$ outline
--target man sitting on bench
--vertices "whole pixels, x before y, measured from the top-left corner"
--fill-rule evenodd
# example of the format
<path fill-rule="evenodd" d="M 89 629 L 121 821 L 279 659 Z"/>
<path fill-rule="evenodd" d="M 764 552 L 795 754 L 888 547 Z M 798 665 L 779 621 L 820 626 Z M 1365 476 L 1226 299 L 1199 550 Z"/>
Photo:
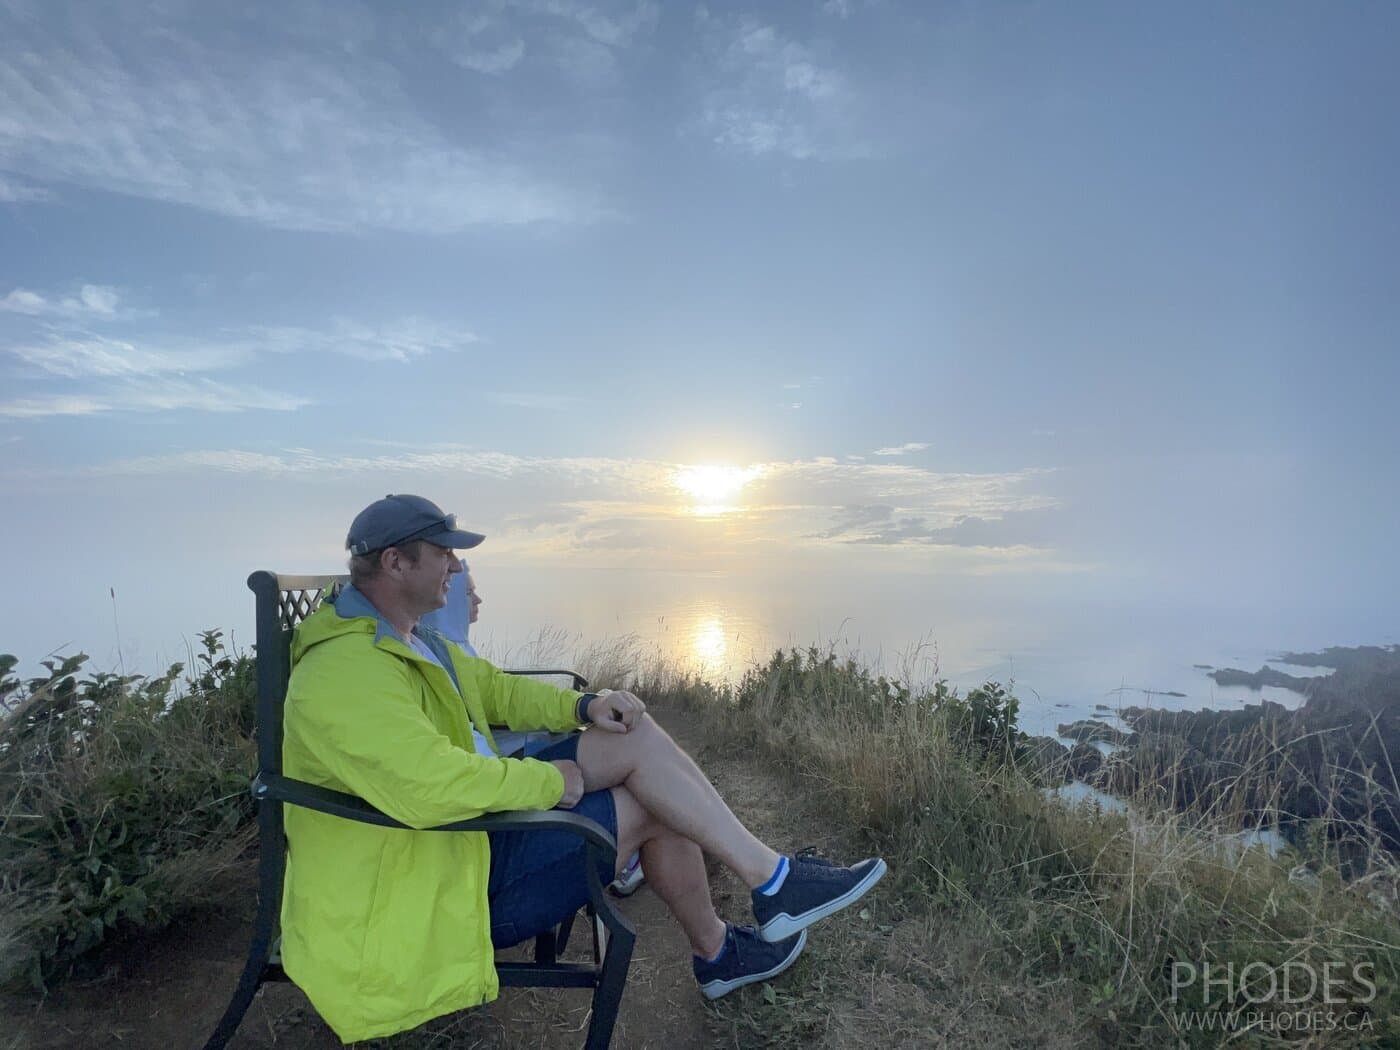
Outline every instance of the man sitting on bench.
<path fill-rule="evenodd" d="M 704 775 L 630 692 L 581 693 L 506 674 L 417 626 L 420 616 L 443 605 L 450 578 L 462 569 L 455 552 L 482 541 L 422 496 L 396 495 L 377 501 L 358 514 L 349 530 L 351 584 L 296 628 L 285 712 L 284 769 L 286 775 L 357 795 L 411 828 L 426 828 L 495 811 L 564 808 L 591 818 L 615 836 L 620 863 L 639 850 L 648 882 L 681 926 L 694 951 L 693 970 L 702 993 L 711 999 L 791 967 L 806 943 L 806 927 L 858 900 L 883 876 L 887 865 L 876 857 L 848 867 L 780 855 L 743 827 Z M 422 834 L 352 822 L 294 807 L 286 815 L 288 858 L 282 921 L 282 965 L 343 1040 L 383 1036 L 496 998 L 493 948 L 518 943 L 556 926 L 588 900 L 584 841 L 564 832 Z M 755 927 L 721 921 L 711 901 L 703 853 L 720 859 L 750 887 Z M 495 758 L 490 726 L 494 722 L 516 730 L 589 728 L 531 759 Z"/>

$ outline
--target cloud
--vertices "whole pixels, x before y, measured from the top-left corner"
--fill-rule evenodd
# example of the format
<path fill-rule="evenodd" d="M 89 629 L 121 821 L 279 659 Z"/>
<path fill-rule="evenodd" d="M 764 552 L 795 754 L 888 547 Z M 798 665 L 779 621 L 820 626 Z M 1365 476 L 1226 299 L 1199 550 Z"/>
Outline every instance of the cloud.
<path fill-rule="evenodd" d="M 819 534 L 820 538 L 850 543 L 891 546 L 915 544 L 920 545 L 989 548 L 1027 548 L 1046 544 L 1056 537 L 1061 511 L 1054 505 L 1033 506 L 1026 509 L 1008 509 L 998 516 L 980 517 L 962 516 L 952 525 L 935 525 L 924 515 L 902 514 L 890 504 L 844 508 L 833 526 Z"/>
<path fill-rule="evenodd" d="M 836 523 L 830 528 L 818 534 L 820 538 L 831 539 L 844 537 L 852 531 L 888 522 L 894 513 L 894 507 L 886 504 L 846 506 L 838 509 Z"/>
<path fill-rule="evenodd" d="M 434 40 L 453 62 L 471 71 L 488 75 L 500 75 L 514 68 L 524 56 L 526 50 L 525 41 L 511 32 L 502 19 L 477 11 L 463 10 L 447 21 L 434 33 Z"/>
<path fill-rule="evenodd" d="M 85 469 L 105 476 L 223 472 L 287 478 L 404 477 L 421 486 L 466 492 L 477 509 L 496 501 L 503 509 L 493 525 L 498 542 L 508 543 L 514 533 L 533 551 L 565 552 L 591 548 L 615 553 L 673 551 L 682 559 L 706 557 L 720 550 L 757 550 L 767 545 L 825 547 L 835 544 L 901 548 L 913 552 L 944 548 L 1021 551 L 1054 537 L 1057 501 L 1041 489 L 1050 471 L 1030 470 L 996 474 L 944 474 L 893 464 L 839 462 L 832 457 L 748 465 L 753 477 L 736 498 L 731 512 L 700 515 L 676 494 L 675 478 L 682 465 L 642 459 L 525 457 L 503 452 L 423 446 L 367 456 L 335 456 L 299 449 L 271 453 L 247 449 L 197 451 L 125 460 Z"/>
<path fill-rule="evenodd" d="M 426 120 L 405 91 L 396 71 L 357 48 L 335 49 L 269 19 L 216 31 L 198 7 L 166 10 L 160 26 L 128 7 L 78 8 L 66 14 L 54 3 L 33 19 L 11 19 L 0 61 L 0 96 L 7 100 L 0 124 L 0 168 L 41 184 L 59 183 L 179 204 L 282 228 L 327 231 L 383 229 L 442 234 L 482 225 L 591 221 L 603 214 L 592 201 L 491 152 L 456 144 Z"/>
<path fill-rule="evenodd" d="M 887 447 L 874 450 L 873 455 L 888 457 L 904 455 L 910 453 L 924 450 L 930 447 L 928 443 L 910 442 L 899 446 Z"/>
<path fill-rule="evenodd" d="M 250 386 L 234 386 L 207 380 L 191 381 L 145 379 L 141 382 L 118 386 L 98 393 L 63 394 L 17 399 L 0 403 L 0 418 L 33 419 L 57 416 L 83 416 L 113 412 L 151 412 L 184 409 L 211 412 L 236 412 L 253 409 L 283 411 L 295 410 L 311 403 L 307 398 Z"/>
<path fill-rule="evenodd" d="M 698 20 L 710 68 L 701 101 L 701 122 L 717 145 L 756 155 L 775 154 L 795 159 L 850 159 L 871 156 L 874 151 L 866 136 L 860 100 L 849 79 L 808 46 L 786 38 L 775 27 L 746 18 L 737 21 L 709 15 L 702 10 Z"/>
<path fill-rule="evenodd" d="M 105 286 L 84 284 L 76 295 L 58 299 L 50 299 L 40 294 L 21 288 L 14 289 L 0 300 L 0 311 L 17 313 L 37 317 L 101 319 L 117 318 L 119 297 L 115 289 Z"/>
<path fill-rule="evenodd" d="M 0 203 L 10 203 L 46 201 L 50 199 L 50 194 L 44 190 L 11 181 L 0 174 Z"/>
<path fill-rule="evenodd" d="M 628 47 L 639 34 L 652 32 L 659 20 L 660 8 L 658 4 L 649 0 L 636 3 L 613 4 L 613 14 L 601 9 L 607 5 L 582 3 L 577 0 L 516 0 L 511 6 L 554 16 L 574 23 L 592 39 L 611 48 Z"/>
<path fill-rule="evenodd" d="M 7 352 L 20 360 L 49 374 L 69 378 L 137 376 L 155 376 L 163 374 L 210 371 L 231 367 L 249 360 L 253 354 L 249 345 L 195 345 L 179 348 L 154 348 L 85 333 L 85 335 L 52 335 L 44 342 L 10 347 Z"/>
<path fill-rule="evenodd" d="M 500 0 L 460 12 L 431 34 L 433 42 L 456 64 L 477 73 L 498 77 L 516 70 L 522 63 L 532 61 L 549 65 L 580 82 L 598 82 L 614 74 L 618 53 L 630 47 L 638 37 L 650 33 L 659 21 L 660 7 L 651 2 L 596 5 L 567 0 Z"/>
<path fill-rule="evenodd" d="M 386 360 L 408 362 L 439 352 L 456 352 L 479 341 L 474 333 L 412 318 L 380 326 L 375 326 L 339 318 L 325 331 L 292 326 L 270 327 L 256 326 L 248 330 L 257 347 L 270 353 L 302 354 L 315 352 L 339 354 L 363 360 Z"/>
<path fill-rule="evenodd" d="M 580 403 L 580 398 L 572 395 L 550 394 L 526 392 L 515 393 L 505 392 L 494 392 L 487 395 L 489 399 L 504 406 L 546 410 L 555 410 L 564 409 Z"/>
<path fill-rule="evenodd" d="M 324 331 L 297 327 L 254 327 L 207 339 L 157 337 L 141 340 L 119 340 L 84 332 L 52 332 L 43 340 L 11 346 L 4 352 L 45 373 L 66 378 L 140 376 L 216 371 L 246 364 L 262 354 L 336 354 L 363 360 L 410 362 L 436 352 L 455 352 L 477 341 L 475 334 L 410 319 L 376 327 L 340 319 Z"/>

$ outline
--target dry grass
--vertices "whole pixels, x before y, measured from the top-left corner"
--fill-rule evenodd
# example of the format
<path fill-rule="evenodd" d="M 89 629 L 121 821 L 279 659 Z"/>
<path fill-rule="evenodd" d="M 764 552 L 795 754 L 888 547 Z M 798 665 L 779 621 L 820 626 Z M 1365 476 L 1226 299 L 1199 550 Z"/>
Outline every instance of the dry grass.
<path fill-rule="evenodd" d="M 627 664 L 632 650 L 611 649 L 594 660 L 614 684 L 630 684 L 651 702 L 703 710 L 713 742 L 784 773 L 807 799 L 818 798 L 826 822 L 853 829 L 891 860 L 898 903 L 869 907 L 867 920 L 848 929 L 834 958 L 813 947 L 824 982 L 799 992 L 788 986 L 723 1008 L 738 1033 L 774 1045 L 850 1045 L 849 1039 L 913 1046 L 946 1040 L 968 1045 L 1057 1046 L 1087 1038 L 1108 1045 L 1271 1045 L 1296 1037 L 1268 1029 L 1268 1019 L 1227 1035 L 1194 1030 L 1181 1016 L 1188 1006 L 1224 1012 L 1304 966 L 1343 978 L 1331 990 L 1344 1004 L 1324 1002 L 1321 988 L 1284 1011 L 1317 1011 L 1362 1029 L 1311 1032 L 1310 1046 L 1390 1045 L 1400 1039 L 1400 919 L 1395 900 L 1400 873 L 1392 856 L 1373 846 L 1345 879 L 1341 855 L 1325 845 L 1366 832 L 1354 825 L 1313 828 L 1320 848 L 1271 857 L 1262 849 L 1229 848 L 1240 814 L 1215 808 L 1184 814 L 1161 808 L 1161 787 L 1143 782 L 1127 817 L 1067 806 L 1045 793 L 1007 758 L 966 738 L 966 708 L 939 687 L 922 693 L 820 652 L 777 656 L 733 689 L 714 686 L 652 660 Z M 1200 984 L 1188 984 L 1173 1000 L 1172 965 L 1251 967 L 1248 988 L 1216 986 L 1203 1001 Z M 1275 997 L 1256 1010 L 1283 1010 Z"/>

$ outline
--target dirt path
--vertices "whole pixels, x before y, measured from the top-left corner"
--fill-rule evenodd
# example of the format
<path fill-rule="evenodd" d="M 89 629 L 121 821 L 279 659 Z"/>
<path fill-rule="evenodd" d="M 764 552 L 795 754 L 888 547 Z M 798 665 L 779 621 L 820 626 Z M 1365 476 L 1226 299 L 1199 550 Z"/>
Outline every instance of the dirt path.
<path fill-rule="evenodd" d="M 162 1048 L 199 1047 L 219 1017 L 241 967 L 251 921 L 253 882 L 244 897 L 226 913 L 200 914 L 146 941 L 123 946 L 98 962 L 94 979 L 69 981 L 43 1002 L 17 995 L 0 1001 L 0 1022 L 10 1035 L 0 1036 L 0 1050 L 21 1047 L 83 1049 L 117 1046 Z M 622 905 L 640 934 L 613 1043 L 618 1050 L 686 1050 L 703 1047 L 754 1045 L 735 1010 L 707 1005 L 694 988 L 688 945 L 654 894 L 645 889 Z M 509 989 L 491 1006 L 443 1019 L 382 1044 L 385 1049 L 495 1047 L 575 1048 L 581 1044 L 587 1020 L 587 995 L 581 991 Z M 701 762 L 737 814 L 778 849 L 791 850 L 822 838 L 795 832 L 793 814 L 805 807 L 774 804 L 791 796 L 793 789 L 750 763 L 705 747 L 695 714 L 665 710 L 658 719 Z M 236 1050 L 309 1050 L 341 1045 L 294 985 L 265 985 L 230 1046 Z M 750 921 L 747 890 L 725 871 L 711 873 L 719 913 L 735 921 Z M 802 982 L 811 963 L 804 959 L 780 984 Z M 576 930 L 579 951 L 588 948 L 587 929 Z"/>

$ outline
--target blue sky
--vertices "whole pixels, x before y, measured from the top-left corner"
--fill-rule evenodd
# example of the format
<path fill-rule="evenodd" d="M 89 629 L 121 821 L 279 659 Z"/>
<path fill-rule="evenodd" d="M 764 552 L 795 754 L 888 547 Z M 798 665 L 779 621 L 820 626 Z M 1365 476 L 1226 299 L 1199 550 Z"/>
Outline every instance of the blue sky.
<path fill-rule="evenodd" d="M 1378 622 L 1396 614 L 1400 231 L 1395 8 L 1382 4 L 906 4 L 856 1 L 737 5 L 508 0 L 467 5 L 334 3 L 84 5 L 3 0 L 0 4 L 0 468 L 10 551 L 0 647 L 34 653 L 108 632 L 107 586 L 121 585 L 126 617 L 170 634 L 243 617 L 242 577 L 253 567 L 335 569 L 348 517 L 384 491 L 423 491 L 489 535 L 496 564 L 819 572 L 831 565 L 977 582 L 1048 600 L 1230 604 L 1240 616 L 1273 616 L 1282 604 Z M 681 470 L 718 465 L 745 483 L 719 507 L 677 485 Z"/>

